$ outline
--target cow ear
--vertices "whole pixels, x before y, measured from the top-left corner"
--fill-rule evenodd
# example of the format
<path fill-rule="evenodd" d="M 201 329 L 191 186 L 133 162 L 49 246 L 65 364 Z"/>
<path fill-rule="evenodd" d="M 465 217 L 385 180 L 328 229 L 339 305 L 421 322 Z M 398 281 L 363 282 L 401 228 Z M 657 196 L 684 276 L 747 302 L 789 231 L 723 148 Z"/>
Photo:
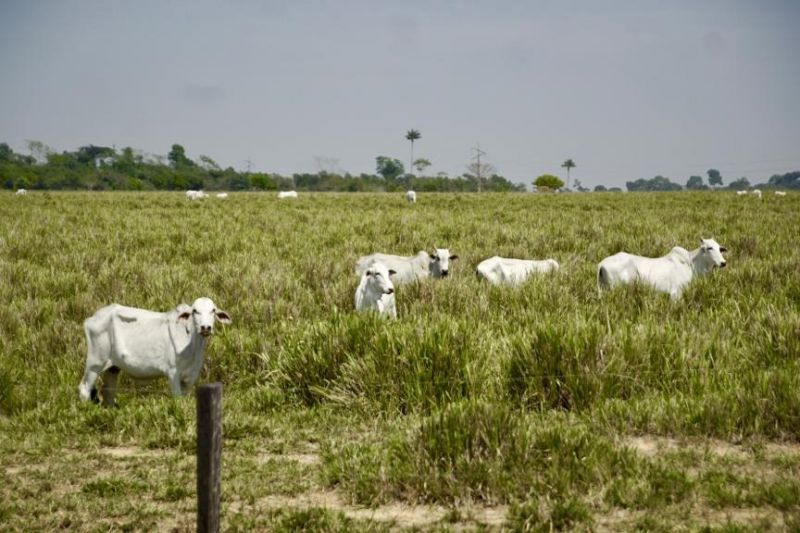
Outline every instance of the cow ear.
<path fill-rule="evenodd" d="M 724 253 L 727 252 L 727 248 L 725 247 L 720 247 L 720 252 Z"/>
<path fill-rule="evenodd" d="M 187 322 L 191 315 L 191 311 L 182 311 L 178 316 L 178 321 L 183 323 Z"/>
<path fill-rule="evenodd" d="M 397 272 L 394 270 L 393 269 L 389 269 L 388 271 L 389 275 L 395 275 Z"/>
<path fill-rule="evenodd" d="M 448 258 L 451 260 L 455 260 L 458 259 L 458 255 L 452 255 Z"/>
<path fill-rule="evenodd" d="M 232 319 L 230 317 L 227 312 L 221 310 L 217 310 L 215 314 L 216 317 L 219 322 L 223 324 L 228 324 L 232 323 Z"/>

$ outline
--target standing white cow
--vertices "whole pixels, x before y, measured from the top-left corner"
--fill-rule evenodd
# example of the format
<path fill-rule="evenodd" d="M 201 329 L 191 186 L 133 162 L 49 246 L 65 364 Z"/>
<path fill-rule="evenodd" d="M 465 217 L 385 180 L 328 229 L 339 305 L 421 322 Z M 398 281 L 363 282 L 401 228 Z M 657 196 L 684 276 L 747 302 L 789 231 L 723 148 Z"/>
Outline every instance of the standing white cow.
<path fill-rule="evenodd" d="M 417 197 L 416 196 L 416 192 L 412 190 L 410 190 L 406 192 L 405 197 L 408 202 L 415 205 Z"/>
<path fill-rule="evenodd" d="M 360 275 L 375 262 L 380 262 L 396 272 L 394 282 L 399 284 L 411 282 L 431 276 L 436 278 L 447 277 L 449 273 L 449 262 L 458 258 L 458 255 L 451 255 L 448 249 L 434 248 L 433 253 L 421 251 L 416 255 L 408 257 L 381 253 L 376 253 L 359 258 L 355 267 L 356 274 Z"/>
<path fill-rule="evenodd" d="M 173 310 L 166 312 L 157 312 L 114 304 L 102 308 L 84 322 L 87 345 L 87 355 L 85 372 L 79 387 L 79 395 L 82 400 L 97 400 L 97 391 L 94 384 L 100 373 L 104 373 L 102 390 L 103 402 L 113 406 L 117 377 L 121 370 L 137 378 L 152 378 L 164 375 L 169 379 L 172 393 L 177 396 L 187 393 L 197 379 L 203 364 L 205 348 L 213 332 L 215 319 L 224 324 L 231 324 L 231 318 L 225 311 L 219 310 L 211 299 L 202 297 L 194 301 L 192 305 L 180 304 Z"/>
<path fill-rule="evenodd" d="M 186 193 L 186 198 L 190 200 L 195 200 L 207 198 L 208 196 L 204 191 L 200 190 L 187 190 Z"/>
<path fill-rule="evenodd" d="M 295 191 L 280 191 L 278 194 L 277 199 L 297 198 L 299 194 Z"/>
<path fill-rule="evenodd" d="M 750 192 L 759 199 L 762 199 L 762 191 L 758 189 L 754 189 Z"/>
<path fill-rule="evenodd" d="M 359 311 L 372 310 L 382 315 L 393 318 L 397 317 L 394 289 L 390 276 L 395 274 L 394 270 L 389 269 L 380 262 L 376 262 L 363 272 L 355 294 L 355 309 Z"/>
<path fill-rule="evenodd" d="M 23 195 L 27 195 L 28 191 L 26 189 L 22 188 L 21 188 L 16 191 L 16 195 L 20 196 Z"/>
<path fill-rule="evenodd" d="M 503 258 L 498 256 L 494 256 L 479 263 L 476 269 L 476 275 L 480 278 L 486 279 L 491 285 L 518 285 L 523 283 L 531 274 L 538 273 L 543 273 L 558 270 L 559 266 L 558 262 L 553 259 L 537 260 L 528 260 L 508 258 Z"/>
<path fill-rule="evenodd" d="M 746 190 L 737 190 L 736 192 L 737 196 L 743 196 L 748 194 L 748 191 Z"/>
<path fill-rule="evenodd" d="M 726 261 L 722 255 L 727 250 L 712 239 L 701 239 L 701 246 L 690 252 L 681 247 L 674 247 L 667 255 L 657 258 L 644 257 L 621 252 L 605 258 L 598 264 L 597 277 L 599 289 L 640 281 L 653 287 L 659 291 L 669 293 L 672 299 L 678 299 L 695 274 L 702 275 L 710 272 L 716 267 L 726 267 Z"/>
<path fill-rule="evenodd" d="M 784 191 L 775 191 L 774 195 L 775 194 L 777 196 L 782 196 L 780 197 L 786 196 L 787 193 Z"/>
<path fill-rule="evenodd" d="M 216 194 L 216 197 L 220 199 L 224 199 L 228 198 L 228 193 L 222 192 Z"/>

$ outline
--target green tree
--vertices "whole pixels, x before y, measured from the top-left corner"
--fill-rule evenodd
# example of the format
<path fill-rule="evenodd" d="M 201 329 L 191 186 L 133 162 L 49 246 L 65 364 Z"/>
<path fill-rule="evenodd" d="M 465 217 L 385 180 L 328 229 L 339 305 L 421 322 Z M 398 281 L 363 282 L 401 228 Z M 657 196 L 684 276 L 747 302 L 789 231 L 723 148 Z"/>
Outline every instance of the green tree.
<path fill-rule="evenodd" d="M 567 172 L 567 181 L 566 183 L 568 189 L 569 187 L 570 175 L 570 171 L 571 169 L 576 167 L 576 165 L 572 159 L 568 159 L 563 162 L 561 166 L 561 167 L 566 168 Z"/>
<path fill-rule="evenodd" d="M 701 176 L 691 176 L 688 180 L 686 184 L 686 190 L 703 190 L 707 189 L 706 185 L 705 185 Z"/>
<path fill-rule="evenodd" d="M 420 175 L 426 168 L 430 167 L 432 163 L 428 159 L 422 158 L 414 160 L 413 164 L 417 171 Z"/>
<path fill-rule="evenodd" d="M 411 145 L 410 169 L 413 167 L 413 157 L 414 141 L 415 141 L 421 138 L 421 133 L 417 130 L 411 128 L 406 134 L 405 138 L 410 141 Z"/>
<path fill-rule="evenodd" d="M 536 178 L 533 184 L 538 190 L 554 190 L 559 189 L 564 186 L 564 181 L 556 176 L 548 174 L 543 174 Z"/>
<path fill-rule="evenodd" d="M 399 176 L 404 173 L 404 167 L 401 161 L 385 156 L 378 156 L 376 159 L 376 172 L 389 182 L 394 182 L 397 178 Z"/>
<path fill-rule="evenodd" d="M 728 188 L 736 190 L 745 190 L 750 188 L 750 181 L 745 177 L 733 181 L 729 183 Z"/>
<path fill-rule="evenodd" d="M 604 192 L 608 190 L 603 184 L 595 186 L 594 191 L 595 192 Z"/>
<path fill-rule="evenodd" d="M 710 169 L 706 172 L 709 178 L 709 184 L 713 186 L 723 186 L 723 180 L 720 173 L 718 169 Z"/>
<path fill-rule="evenodd" d="M 186 156 L 184 147 L 179 144 L 173 144 L 170 151 L 167 156 L 170 163 L 174 168 L 177 168 L 189 166 L 193 166 L 193 162 Z"/>

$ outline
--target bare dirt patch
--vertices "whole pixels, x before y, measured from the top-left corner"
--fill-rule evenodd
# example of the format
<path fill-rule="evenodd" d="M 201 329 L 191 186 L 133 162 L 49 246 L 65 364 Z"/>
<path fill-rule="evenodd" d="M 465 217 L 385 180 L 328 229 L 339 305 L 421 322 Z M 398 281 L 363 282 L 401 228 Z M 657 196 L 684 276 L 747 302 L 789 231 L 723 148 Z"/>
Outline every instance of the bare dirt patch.
<path fill-rule="evenodd" d="M 154 457 L 159 457 L 167 454 L 167 452 L 160 450 L 155 450 L 145 449 L 134 446 L 120 446 L 118 447 L 104 447 L 99 449 L 99 452 L 106 455 L 117 458 L 131 458 Z"/>
<path fill-rule="evenodd" d="M 674 438 L 651 435 L 642 435 L 623 438 L 622 443 L 645 457 L 651 457 L 684 450 L 706 451 L 720 457 L 735 459 L 749 459 L 753 457 L 755 447 L 751 446 L 736 444 L 714 439 L 692 440 L 679 440 Z M 780 457 L 787 457 L 800 456 L 800 445 L 793 443 L 766 443 L 759 447 L 763 452 L 764 456 L 769 459 Z"/>

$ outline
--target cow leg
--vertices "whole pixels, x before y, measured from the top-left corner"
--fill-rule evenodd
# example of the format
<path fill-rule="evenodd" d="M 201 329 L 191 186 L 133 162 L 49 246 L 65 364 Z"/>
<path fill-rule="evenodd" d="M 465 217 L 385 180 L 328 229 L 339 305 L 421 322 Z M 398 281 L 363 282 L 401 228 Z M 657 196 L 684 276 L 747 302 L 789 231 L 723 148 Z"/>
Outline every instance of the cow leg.
<path fill-rule="evenodd" d="M 85 371 L 84 376 L 79 386 L 79 398 L 83 401 L 91 400 L 96 403 L 97 401 L 97 390 L 94 385 L 100 373 L 101 369 L 94 366 L 89 366 L 88 363 Z"/>
<path fill-rule="evenodd" d="M 191 382 L 182 381 L 181 383 L 181 387 L 182 395 L 187 395 L 191 392 L 192 386 L 193 383 Z"/>
<path fill-rule="evenodd" d="M 181 381 L 181 377 L 176 371 L 168 376 L 170 383 L 171 391 L 174 396 L 183 396 L 183 390 Z"/>
<path fill-rule="evenodd" d="M 115 403 L 115 395 L 117 387 L 117 381 L 120 370 L 117 366 L 112 366 L 106 370 L 103 375 L 103 385 L 101 389 L 101 393 L 104 405 L 106 406 L 113 407 Z"/>

